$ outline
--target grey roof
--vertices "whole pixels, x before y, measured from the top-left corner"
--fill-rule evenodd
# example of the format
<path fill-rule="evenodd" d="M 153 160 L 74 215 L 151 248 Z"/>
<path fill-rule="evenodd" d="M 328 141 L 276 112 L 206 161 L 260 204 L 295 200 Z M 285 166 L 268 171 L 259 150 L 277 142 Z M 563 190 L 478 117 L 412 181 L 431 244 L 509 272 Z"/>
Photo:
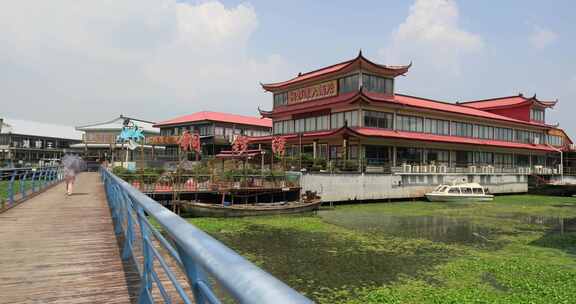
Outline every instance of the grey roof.
<path fill-rule="evenodd" d="M 55 138 L 81 140 L 82 138 L 82 132 L 75 130 L 73 126 L 61 125 L 16 119 L 6 118 L 0 118 L 2 122 L 2 126 L 0 126 L 0 133 L 5 134 L 10 134 L 8 133 L 16 134 Z"/>
<path fill-rule="evenodd" d="M 103 131 L 120 131 L 123 127 L 124 120 L 127 119 L 133 122 L 138 126 L 142 128 L 145 132 L 152 133 L 160 133 L 160 129 L 152 126 L 156 123 L 140 119 L 133 118 L 120 115 L 120 116 L 110 121 L 105 122 L 86 125 L 78 126 L 77 125 L 76 130 L 81 131 L 96 131 L 94 130 Z"/>

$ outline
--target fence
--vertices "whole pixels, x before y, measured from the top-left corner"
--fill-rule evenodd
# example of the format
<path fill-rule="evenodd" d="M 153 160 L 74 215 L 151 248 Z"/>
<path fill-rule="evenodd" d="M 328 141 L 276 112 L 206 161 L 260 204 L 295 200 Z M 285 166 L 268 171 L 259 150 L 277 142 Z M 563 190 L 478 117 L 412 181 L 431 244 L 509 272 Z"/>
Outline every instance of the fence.
<path fill-rule="evenodd" d="M 293 187 L 299 187 L 299 174 L 292 174 L 288 173 L 271 175 L 270 174 L 260 175 L 218 175 L 196 174 L 166 174 L 162 175 L 158 174 L 134 173 L 124 173 L 117 176 L 126 181 L 139 190 L 146 193 L 159 192 L 177 192 L 228 191 L 231 189 L 247 188 L 252 189 L 263 189 Z"/>
<path fill-rule="evenodd" d="M 4 169 L 0 170 L 0 211 L 12 207 L 17 203 L 25 199 L 30 195 L 41 191 L 62 179 L 62 168 L 57 166 L 50 166 L 52 167 L 29 168 L 22 168 Z"/>
<path fill-rule="evenodd" d="M 160 300 L 166 303 L 171 303 L 178 297 L 178 302 L 203 304 L 208 303 L 221 303 L 212 282 L 218 285 L 225 293 L 238 303 L 312 303 L 312 302 L 271 275 L 251 263 L 232 250 L 159 204 L 107 170 L 102 168 L 101 173 L 115 226 L 115 231 L 123 240 L 122 258 L 134 263 L 140 278 L 138 297 L 138 303 L 152 303 Z"/>

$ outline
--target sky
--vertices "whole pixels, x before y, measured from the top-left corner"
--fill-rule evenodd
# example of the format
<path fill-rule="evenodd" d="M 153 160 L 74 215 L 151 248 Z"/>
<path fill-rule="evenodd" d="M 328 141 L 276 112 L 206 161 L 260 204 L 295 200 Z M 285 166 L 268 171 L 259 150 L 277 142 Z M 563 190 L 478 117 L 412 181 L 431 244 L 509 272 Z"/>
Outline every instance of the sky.
<path fill-rule="evenodd" d="M 262 90 L 259 84 L 287 80 L 298 74 L 354 58 L 360 49 L 367 58 L 383 64 L 396 65 L 414 63 L 407 76 L 397 78 L 396 90 L 402 93 L 454 102 L 512 95 L 521 93 L 547 100 L 559 99 L 558 105 L 548 113 L 547 119 L 550 124 L 559 123 L 571 136 L 576 136 L 576 41 L 576 26 L 572 14 L 576 9 L 575 1 L 496 1 L 415 0 L 403 1 L 282 1 L 260 0 L 245 1 L 111 0 L 0 0 L 0 116 L 60 124 L 79 125 L 109 120 L 121 114 L 148 120 L 159 121 L 203 110 L 221 111 L 257 116 L 257 108 L 271 109 L 272 96 Z"/>

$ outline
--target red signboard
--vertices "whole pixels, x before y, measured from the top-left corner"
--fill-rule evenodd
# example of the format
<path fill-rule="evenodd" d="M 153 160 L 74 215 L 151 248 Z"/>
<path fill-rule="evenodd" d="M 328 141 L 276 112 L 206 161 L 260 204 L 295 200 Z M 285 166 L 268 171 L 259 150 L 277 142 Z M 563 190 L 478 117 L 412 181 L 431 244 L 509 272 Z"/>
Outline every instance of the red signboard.
<path fill-rule="evenodd" d="M 337 95 L 337 81 L 335 80 L 322 83 L 312 86 L 294 90 L 288 92 L 288 104 L 294 104 L 303 102 Z"/>

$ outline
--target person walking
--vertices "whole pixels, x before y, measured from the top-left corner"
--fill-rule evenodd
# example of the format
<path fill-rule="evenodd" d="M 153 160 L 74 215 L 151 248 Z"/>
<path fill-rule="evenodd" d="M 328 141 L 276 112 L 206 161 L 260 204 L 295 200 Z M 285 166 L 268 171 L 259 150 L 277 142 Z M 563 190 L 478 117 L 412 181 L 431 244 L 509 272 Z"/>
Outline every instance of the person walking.
<path fill-rule="evenodd" d="M 75 155 L 67 154 L 62 159 L 62 163 L 64 167 L 64 177 L 66 188 L 66 193 L 68 196 L 72 195 L 74 183 L 76 178 L 76 175 L 80 172 L 85 168 L 85 162 L 79 156 Z"/>

